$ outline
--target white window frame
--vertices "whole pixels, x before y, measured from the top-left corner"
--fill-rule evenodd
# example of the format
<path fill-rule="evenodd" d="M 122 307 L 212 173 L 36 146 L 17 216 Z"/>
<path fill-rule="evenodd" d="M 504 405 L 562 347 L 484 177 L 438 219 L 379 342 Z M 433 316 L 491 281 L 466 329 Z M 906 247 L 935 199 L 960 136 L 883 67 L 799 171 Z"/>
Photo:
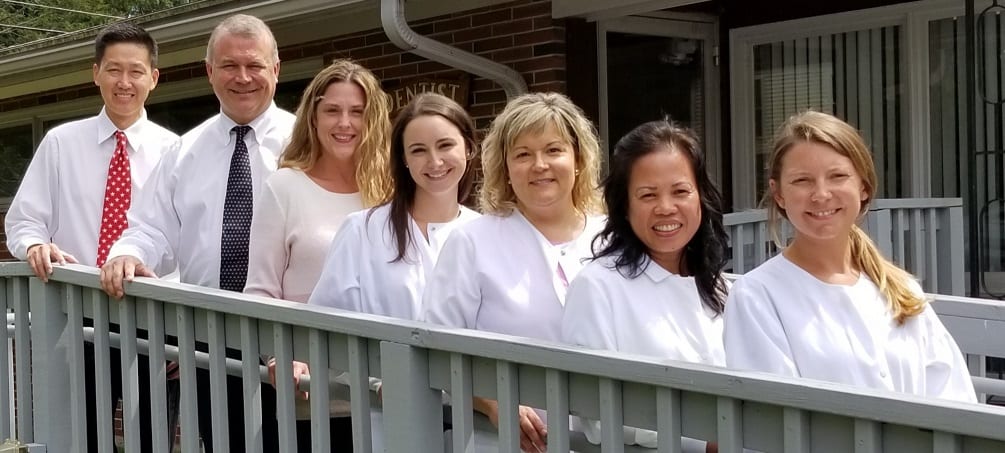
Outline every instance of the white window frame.
<path fill-rule="evenodd" d="M 912 197 L 928 197 L 931 191 L 930 139 L 926 132 L 930 126 L 929 97 L 929 73 L 928 22 L 935 20 L 965 15 L 963 4 L 956 0 L 926 0 L 914 2 L 734 29 L 730 31 L 731 150 L 733 175 L 733 202 L 735 210 L 756 208 L 757 173 L 763 170 L 755 168 L 754 115 L 754 91 L 753 50 L 755 46 L 773 42 L 900 25 L 900 41 L 903 45 L 900 60 L 905 87 L 902 107 L 905 121 L 901 138 L 909 171 L 906 195 Z"/>
<path fill-rule="evenodd" d="M 704 65 L 703 71 L 704 85 L 704 93 L 705 135 L 703 139 L 706 157 L 706 164 L 710 171 L 714 180 L 721 184 L 722 179 L 721 156 L 721 105 L 719 68 L 716 63 L 718 43 L 718 24 L 714 17 L 703 15 L 666 13 L 657 11 L 641 16 L 627 16 L 599 21 L 597 29 L 598 36 L 597 53 L 599 121 L 599 130 L 602 145 L 609 153 L 618 137 L 609 137 L 609 112 L 607 61 L 607 32 L 639 34 L 651 36 L 688 38 L 702 41 Z"/>

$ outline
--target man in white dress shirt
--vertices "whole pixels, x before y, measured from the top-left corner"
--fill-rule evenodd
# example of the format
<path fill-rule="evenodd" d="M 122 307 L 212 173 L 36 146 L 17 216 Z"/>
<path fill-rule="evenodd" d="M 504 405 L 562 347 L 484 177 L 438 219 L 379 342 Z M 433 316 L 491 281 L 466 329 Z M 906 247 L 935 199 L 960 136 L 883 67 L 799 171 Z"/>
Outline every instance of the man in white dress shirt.
<path fill-rule="evenodd" d="M 5 219 L 8 247 L 14 256 L 29 263 L 38 278 L 47 281 L 53 270 L 53 264 L 76 263 L 99 267 L 104 263 L 110 246 L 126 226 L 125 212 L 147 187 L 151 172 L 161 158 L 178 140 L 178 136 L 146 119 L 144 104 L 158 79 L 156 43 L 145 30 L 132 24 L 119 23 L 102 30 L 95 40 L 94 84 L 98 86 L 104 105 L 99 115 L 60 125 L 49 131 L 41 141 Z M 88 444 L 90 452 L 97 451 L 97 430 L 94 413 L 93 348 L 88 342 L 85 349 L 88 402 Z M 121 394 L 121 376 L 118 352 L 111 351 L 112 407 Z M 149 406 L 149 392 L 145 390 L 149 367 L 140 355 L 141 415 L 145 419 Z M 142 423 L 141 436 L 144 452 L 150 449 L 150 431 L 147 423 Z M 111 430 L 101 435 L 111 442 Z"/>
<path fill-rule="evenodd" d="M 254 202 L 264 181 L 277 168 L 277 161 L 291 134 L 295 116 L 275 106 L 273 101 L 280 68 L 277 45 L 270 29 L 259 19 L 245 15 L 235 15 L 226 19 L 213 30 L 207 47 L 206 66 L 210 82 L 221 105 L 221 112 L 182 136 L 180 146 L 167 155 L 154 173 L 152 190 L 143 200 L 141 209 L 129 213 L 130 226 L 111 249 L 109 261 L 102 268 L 102 286 L 113 298 L 123 297 L 123 284 L 137 276 L 154 276 L 172 268 L 171 260 L 177 262 L 181 282 L 236 291 L 243 290 L 247 269 L 248 231 Z M 244 451 L 242 379 L 228 376 L 229 447 L 231 451 Z M 273 426 L 275 422 L 274 394 L 269 386 L 262 386 L 264 451 L 276 451 Z M 213 451 L 209 398 L 200 398 L 199 423 L 207 453 Z M 208 371 L 200 369 L 197 373 L 200 388 L 208 389 Z M 228 356 L 240 356 L 236 351 L 229 351 Z"/>

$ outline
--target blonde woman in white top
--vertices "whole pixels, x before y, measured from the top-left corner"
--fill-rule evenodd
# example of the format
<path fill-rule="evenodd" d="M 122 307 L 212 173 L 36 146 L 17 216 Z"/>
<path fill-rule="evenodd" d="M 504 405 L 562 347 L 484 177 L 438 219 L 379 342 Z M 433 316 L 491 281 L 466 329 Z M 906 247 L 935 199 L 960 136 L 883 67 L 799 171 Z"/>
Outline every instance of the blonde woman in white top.
<path fill-rule="evenodd" d="M 976 403 L 973 385 L 959 348 L 939 320 L 913 277 L 883 257 L 867 235 L 857 225 L 875 194 L 877 179 L 872 158 L 858 131 L 846 123 L 825 113 L 807 112 L 790 117 L 781 129 L 770 160 L 768 204 L 771 226 L 777 228 L 780 216 L 789 220 L 795 229 L 795 237 L 782 253 L 735 281 L 726 304 L 724 334 L 727 365 L 734 368 L 756 370 L 900 392 Z"/>
<path fill-rule="evenodd" d="M 390 192 L 390 179 L 386 169 L 388 157 L 387 138 L 390 128 L 387 97 L 370 71 L 348 60 L 336 60 L 315 77 L 302 96 L 290 142 L 279 159 L 279 170 L 266 181 L 251 225 L 248 276 L 244 292 L 298 302 L 306 302 L 319 278 L 325 255 L 335 233 L 350 213 L 386 201 Z M 352 451 L 352 444 L 348 402 L 335 402 L 331 422 L 333 451 Z M 310 452 L 309 406 L 302 393 L 296 403 L 298 451 Z M 306 364 L 294 362 L 293 368 L 294 380 L 309 372 Z M 275 362 L 273 358 L 269 363 L 271 381 L 275 382 Z"/>
<path fill-rule="evenodd" d="M 722 342 L 722 315 L 727 287 L 722 271 L 726 263 L 728 237 L 723 225 L 722 196 L 708 174 L 698 140 L 692 131 L 665 120 L 645 123 L 630 132 L 617 143 L 603 187 L 609 218 L 606 226 L 597 238 L 596 260 L 587 265 L 570 284 L 562 325 L 562 340 L 577 345 L 649 356 L 660 359 L 725 366 L 725 357 Z M 625 443 L 657 448 L 657 437 L 654 431 L 625 428 Z M 695 452 L 717 451 L 715 445 L 692 439 L 683 439 L 684 451 Z M 595 421 L 584 421 L 582 428 L 590 442 L 600 443 L 600 423 Z"/>
<path fill-rule="evenodd" d="M 561 316 L 568 282 L 578 274 L 585 258 L 592 256 L 591 245 L 593 237 L 604 225 L 600 196 L 596 189 L 599 176 L 600 155 L 594 127 L 566 96 L 554 93 L 531 93 L 513 99 L 493 122 L 483 144 L 483 165 L 484 181 L 480 194 L 481 207 L 485 215 L 455 230 L 444 247 L 424 297 L 424 319 L 433 323 L 550 340 L 559 340 Z M 545 451 L 546 427 L 539 414 L 530 408 L 520 407 L 521 447 L 524 451 Z M 475 408 L 497 423 L 498 408 L 495 401 L 475 398 Z"/>

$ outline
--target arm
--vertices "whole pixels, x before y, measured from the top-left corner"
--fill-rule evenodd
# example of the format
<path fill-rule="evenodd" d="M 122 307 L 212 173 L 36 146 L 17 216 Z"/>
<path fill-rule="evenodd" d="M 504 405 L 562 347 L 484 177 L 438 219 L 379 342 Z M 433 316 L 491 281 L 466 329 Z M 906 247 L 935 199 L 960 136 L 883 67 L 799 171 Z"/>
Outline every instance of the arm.
<path fill-rule="evenodd" d="M 283 189 L 273 186 L 278 182 L 273 178 L 269 178 L 260 193 L 261 199 L 255 209 L 250 229 L 248 271 L 244 293 L 282 299 L 284 295 L 283 286 L 284 275 L 290 259 L 286 225 L 288 219 L 284 204 L 277 193 Z"/>
<path fill-rule="evenodd" d="M 361 220 L 365 222 L 366 216 L 360 217 L 353 214 L 345 221 L 336 234 L 329 249 L 320 277 L 309 299 L 307 304 L 332 307 L 355 311 L 362 311 L 360 280 L 360 268 L 363 264 L 362 255 L 362 245 L 366 238 L 362 231 L 363 227 Z"/>
<path fill-rule="evenodd" d="M 181 141 L 177 141 L 161 159 L 153 171 L 150 178 L 139 197 L 135 197 L 127 215 L 129 226 L 112 247 L 109 253 L 109 262 L 118 257 L 131 256 L 152 272 L 169 273 L 175 269 L 174 255 L 180 240 L 181 223 L 173 201 L 177 183 L 175 175 L 179 158 Z"/>
<path fill-rule="evenodd" d="M 56 208 L 60 178 L 58 166 L 59 160 L 59 150 L 58 139 L 51 134 L 47 134 L 43 139 L 29 165 L 19 188 L 5 217 L 8 250 L 18 259 L 28 261 L 36 275 L 45 282 L 52 271 L 52 262 L 63 264 L 67 262 L 76 263 L 75 257 L 63 251 L 55 244 L 51 242 L 51 232 L 57 220 Z"/>
<path fill-rule="evenodd" d="M 481 305 L 481 292 L 478 280 L 479 270 L 475 268 L 476 258 L 474 239 L 461 227 L 450 234 L 440 254 L 436 265 L 424 291 L 422 320 L 441 325 L 475 329 L 478 311 Z"/>
<path fill-rule="evenodd" d="M 102 267 L 100 279 L 102 287 L 112 298 L 121 298 L 124 294 L 124 282 L 131 281 L 135 275 L 151 277 L 156 277 L 155 269 L 168 272 L 175 270 L 174 253 L 177 247 L 180 230 L 180 221 L 174 208 L 173 199 L 175 187 L 174 174 L 180 150 L 180 140 L 172 146 L 170 151 L 163 156 L 154 170 L 149 181 L 139 197 L 135 197 L 127 213 L 128 227 L 112 247 L 106 262 Z"/>
<path fill-rule="evenodd" d="M 964 357 L 955 341 L 946 329 L 930 306 L 920 315 L 928 325 L 927 333 L 929 337 L 926 353 L 927 360 L 924 371 L 925 395 L 940 398 L 966 402 L 977 403 L 976 392 Z"/>
<path fill-rule="evenodd" d="M 800 376 L 788 341 L 770 295 L 759 284 L 746 281 L 741 277 L 732 287 L 725 306 L 723 339 L 727 366 L 734 369 L 763 371 L 786 376 Z"/>

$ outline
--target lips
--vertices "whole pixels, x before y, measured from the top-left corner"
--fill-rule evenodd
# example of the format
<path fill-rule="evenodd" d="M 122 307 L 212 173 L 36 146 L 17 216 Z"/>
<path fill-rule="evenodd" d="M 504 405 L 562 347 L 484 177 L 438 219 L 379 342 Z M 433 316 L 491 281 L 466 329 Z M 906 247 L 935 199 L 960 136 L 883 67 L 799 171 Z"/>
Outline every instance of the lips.
<path fill-rule="evenodd" d="M 356 135 L 352 134 L 332 134 L 332 136 L 336 142 L 343 143 L 349 143 L 353 141 Z"/>
<path fill-rule="evenodd" d="M 538 179 L 530 181 L 531 186 L 532 185 L 540 185 L 552 183 L 557 182 L 557 180 L 553 178 L 541 178 L 543 179 Z"/>
<path fill-rule="evenodd" d="M 449 169 L 436 172 L 428 172 L 422 174 L 428 178 L 434 180 L 442 179 L 446 177 L 450 173 L 451 173 L 453 169 Z"/>
<path fill-rule="evenodd" d="M 811 217 L 822 218 L 828 217 L 837 213 L 840 209 L 830 209 L 832 210 L 818 211 L 812 211 L 808 213 Z"/>
<path fill-rule="evenodd" d="M 680 229 L 683 225 L 680 223 L 674 223 L 670 224 L 657 224 L 652 227 L 655 231 L 663 233 L 667 233 L 674 232 Z"/>

